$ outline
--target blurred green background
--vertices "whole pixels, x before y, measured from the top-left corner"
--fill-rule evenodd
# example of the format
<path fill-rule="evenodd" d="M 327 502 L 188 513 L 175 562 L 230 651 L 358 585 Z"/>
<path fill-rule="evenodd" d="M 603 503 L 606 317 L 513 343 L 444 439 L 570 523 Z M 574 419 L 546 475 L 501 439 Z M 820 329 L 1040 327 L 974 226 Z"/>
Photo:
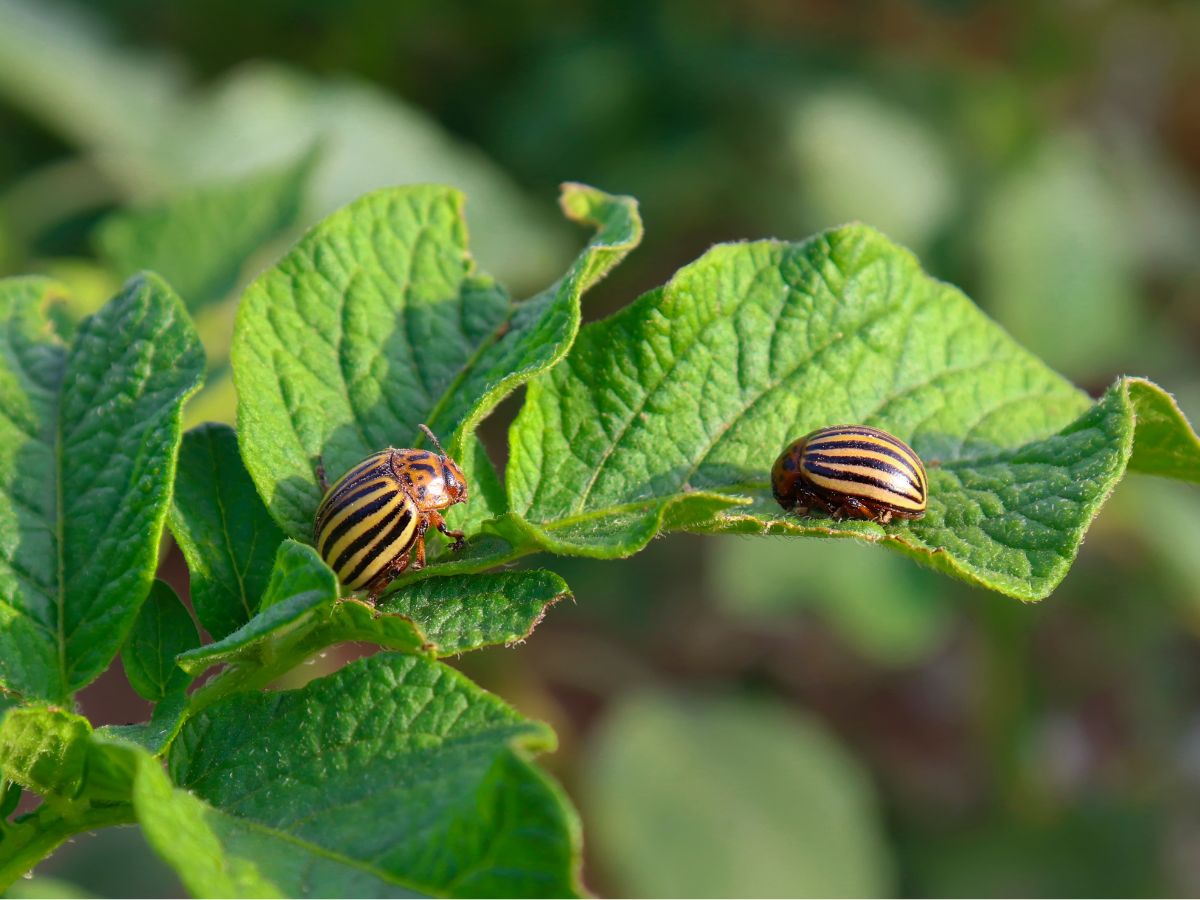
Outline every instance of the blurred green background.
<path fill-rule="evenodd" d="M 575 179 L 640 198 L 647 227 L 645 244 L 584 302 L 587 318 L 603 316 L 660 283 L 715 241 L 770 236 L 797 239 L 852 218 L 867 221 L 913 249 L 932 273 L 959 285 L 1026 345 L 1095 394 L 1120 373 L 1148 375 L 1175 393 L 1193 422 L 1200 422 L 1200 3 L 1120 0 L 891 2 L 598 0 L 477 4 L 461 0 L 264 0 L 40 2 L 0 2 L 0 274 L 51 273 L 76 291 L 76 307 L 58 311 L 64 327 L 105 299 L 142 259 L 120 236 L 189 198 L 269 178 L 305 184 L 304 202 L 245 238 L 245 265 L 224 273 L 165 271 L 191 304 L 210 355 L 210 386 L 189 406 L 189 422 L 233 416 L 227 349 L 237 289 L 309 223 L 372 187 L 415 181 L 449 182 L 465 189 L 476 257 L 521 297 L 552 281 L 583 236 L 561 221 L 553 204 L 559 181 Z M 668 537 L 626 562 L 536 559 L 567 577 L 577 602 L 556 607 L 526 645 L 462 657 L 463 670 L 560 734 L 560 752 L 542 760 L 566 786 L 585 820 L 587 885 L 607 895 L 1131 896 L 1200 893 L 1200 491 L 1130 476 L 1105 508 L 1066 583 L 1037 607 L 971 589 L 878 549 L 812 540 Z M 68 844 L 11 896 L 169 896 L 181 889 L 132 828 Z M 117 667 L 82 696 L 94 721 L 136 721 L 145 713 Z M 501 461 L 511 401 L 483 429 L 490 450 Z M 186 587 L 177 552 L 166 550 L 164 576 Z"/>

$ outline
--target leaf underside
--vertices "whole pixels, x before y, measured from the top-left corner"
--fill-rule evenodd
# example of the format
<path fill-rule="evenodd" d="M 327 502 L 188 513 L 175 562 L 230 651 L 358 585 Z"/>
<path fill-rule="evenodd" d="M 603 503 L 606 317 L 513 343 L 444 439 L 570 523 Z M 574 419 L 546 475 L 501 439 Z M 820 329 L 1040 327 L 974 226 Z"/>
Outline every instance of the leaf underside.
<path fill-rule="evenodd" d="M 336 578 L 311 547 L 289 540 L 281 544 L 260 611 L 244 626 L 220 640 L 178 655 L 179 666 L 195 677 L 216 664 L 230 667 L 204 691 L 222 694 L 264 684 L 328 646 L 347 641 L 361 641 L 415 654 L 444 656 L 525 639 L 540 622 L 549 606 L 570 595 L 564 580 L 552 573 L 539 570 L 470 576 L 450 576 L 417 583 L 395 593 L 378 607 L 350 598 L 340 598 Z"/>

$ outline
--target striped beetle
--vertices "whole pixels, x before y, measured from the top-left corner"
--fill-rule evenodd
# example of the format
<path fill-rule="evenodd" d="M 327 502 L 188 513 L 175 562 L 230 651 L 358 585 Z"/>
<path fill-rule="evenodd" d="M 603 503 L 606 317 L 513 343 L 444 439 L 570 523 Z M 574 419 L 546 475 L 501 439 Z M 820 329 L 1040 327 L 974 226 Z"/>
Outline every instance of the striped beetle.
<path fill-rule="evenodd" d="M 772 470 L 772 485 L 775 498 L 785 510 L 818 508 L 836 519 L 851 516 L 887 524 L 892 518 L 919 519 L 925 514 L 927 496 L 927 481 L 925 469 L 918 455 L 904 442 L 882 430 L 859 425 L 840 425 L 818 429 L 791 443 L 778 458 Z"/>
<path fill-rule="evenodd" d="M 367 589 L 373 603 L 391 580 L 407 569 L 419 570 L 425 566 L 425 534 L 430 525 L 455 540 L 452 549 L 460 550 L 464 543 L 464 533 L 448 529 L 440 511 L 468 499 L 467 482 L 459 466 L 449 458 L 429 428 L 423 424 L 419 426 L 439 450 L 440 456 L 427 450 L 387 448 L 367 457 L 344 474 L 331 488 L 327 485 L 323 465 L 318 462 L 317 475 L 325 493 L 315 517 L 313 536 L 318 553 L 334 571 L 345 588 L 351 591 Z"/>

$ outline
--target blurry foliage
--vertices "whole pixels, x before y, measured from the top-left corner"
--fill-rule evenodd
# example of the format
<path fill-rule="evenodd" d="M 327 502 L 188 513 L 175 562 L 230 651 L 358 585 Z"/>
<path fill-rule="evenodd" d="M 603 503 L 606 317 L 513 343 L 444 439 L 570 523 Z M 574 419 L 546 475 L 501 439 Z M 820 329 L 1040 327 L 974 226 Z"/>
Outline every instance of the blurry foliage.
<path fill-rule="evenodd" d="M 951 162 L 938 136 L 905 109 L 882 101 L 863 90 L 833 88 L 813 95 L 797 105 L 787 135 L 796 155 L 798 219 L 829 223 L 863 219 L 921 255 L 948 219 L 957 192 Z"/>
<path fill-rule="evenodd" d="M 95 231 L 95 242 L 99 255 L 120 278 L 129 277 L 140 269 L 151 269 L 166 278 L 183 297 L 193 315 L 230 294 L 247 260 L 295 225 L 317 155 L 308 152 L 282 168 L 259 170 L 249 177 L 182 192 L 165 203 L 122 210 L 105 218 Z"/>
<path fill-rule="evenodd" d="M 1121 897 L 1161 895 L 1162 885 L 1157 874 L 1157 857 L 1163 836 L 1160 824 L 1145 810 L 1102 799 L 1088 799 L 1068 815 L 1054 821 L 1005 823 L 977 830 L 926 836 L 928 843 L 914 847 L 916 880 L 930 896 L 1027 897 Z M 937 853 L 928 852 L 936 845 Z"/>
<path fill-rule="evenodd" d="M 585 2 L 558 7 L 374 0 L 183 3 L 113 0 L 88 7 L 110 30 L 87 23 L 75 6 L 9 2 L 0 17 L 0 274 L 40 270 L 65 283 L 74 306 L 54 313 L 61 327 L 95 310 L 121 279 L 92 256 L 94 229 L 112 211 L 251 175 L 321 147 L 303 224 L 373 186 L 416 179 L 446 181 L 467 189 L 472 226 L 481 265 L 514 286 L 537 284 L 561 265 L 564 231 L 539 213 L 559 181 L 577 178 L 643 198 L 648 241 L 597 295 L 592 315 L 653 284 L 716 239 L 773 235 L 795 239 L 853 216 L 918 247 L 930 271 L 961 286 L 1052 365 L 1098 389 L 1129 369 L 1174 386 L 1194 422 L 1200 414 L 1200 132 L 1195 126 L 1200 84 L 1200 8 L 1187 2 L 1034 6 L 975 1 L 885 6 L 867 17 L 857 5 Z M 913 895 L 1196 893 L 1200 735 L 1200 517 L 1195 489 L 1133 477 L 1120 488 L 1069 580 L 1040 608 L 1020 609 L 881 553 L 840 542 L 671 539 L 622 564 L 578 560 L 559 566 L 580 600 L 560 607 L 525 649 L 472 662 L 486 686 L 521 684 L 516 706 L 554 720 L 565 749 L 551 763 L 579 775 L 584 817 L 599 828 L 635 813 L 647 798 L 636 792 L 593 809 L 587 787 L 603 759 L 590 742 L 637 739 L 611 729 L 639 700 L 618 697 L 650 673 L 681 682 L 751 683 L 835 722 L 844 746 L 871 765 L 886 812 L 900 890 Z M 133 829 L 109 830 L 52 860 L 45 869 L 105 895 L 142 889 L 102 881 Z M 186 411 L 190 421 L 233 418 L 232 381 L 219 370 Z M 620 890 L 642 885 L 597 835 L 590 863 Z M 228 301 L 198 325 L 209 353 L 222 359 L 233 319 Z M 169 873 L 144 847 L 137 866 L 149 892 L 178 893 Z M 267 247 L 238 274 L 239 286 L 271 258 Z M 740 831 L 729 826 L 723 838 L 732 856 Z M 591 718 L 614 701 L 596 734 Z M 33 896 L 38 879 L 11 895 Z"/>
<path fill-rule="evenodd" d="M 32 879 L 18 881 L 4 895 L 15 900 L 43 898 L 127 897 L 183 896 L 183 889 L 174 871 L 150 849 L 140 829 L 131 827 L 106 828 L 89 835 L 81 835 L 49 860 Z"/>
<path fill-rule="evenodd" d="M 0 193 L 0 213 L 22 227 L 7 240 L 18 245 L 0 256 L 8 271 L 49 270 L 58 263 L 34 257 L 84 252 L 94 243 L 117 279 L 143 267 L 168 275 L 193 311 L 222 300 L 198 321 L 215 376 L 198 401 L 205 418 L 189 412 L 189 421 L 233 421 L 232 391 L 225 369 L 235 298 L 248 265 L 271 241 L 374 188 L 397 183 L 428 181 L 459 185 L 474 199 L 469 213 L 476 252 L 488 267 L 521 292 L 547 280 L 566 246 L 559 233 L 495 165 L 471 148 L 463 147 L 420 112 L 370 86 L 345 78 L 319 82 L 279 65 L 244 66 L 206 90 L 189 90 L 181 73 L 161 58 L 123 51 L 102 27 L 79 10 L 13 2 L 0 9 L 0 94 L 78 147 L 78 157 L 43 164 Z M 106 210 L 129 204 L 137 208 L 106 217 Z M 316 147 L 315 163 L 305 158 Z M 172 223 L 166 234 L 158 222 Z"/>
<path fill-rule="evenodd" d="M 865 658 L 884 666 L 908 666 L 928 658 L 946 638 L 953 616 L 936 574 L 851 541 L 800 542 L 774 538 L 763 540 L 725 539 L 711 549 L 711 586 L 720 607 L 741 618 L 769 628 L 789 621 L 804 611 L 815 616 Z"/>
<path fill-rule="evenodd" d="M 304 217 L 307 223 L 373 188 L 398 183 L 428 181 L 455 184 L 474 198 L 472 215 L 496 217 L 473 222 L 477 252 L 491 271 L 518 285 L 537 284 L 560 258 L 558 233 L 495 165 L 473 149 L 463 147 L 422 113 L 372 87 L 344 78 L 320 82 L 276 64 L 242 67 L 206 90 L 189 90 L 178 68 L 153 55 L 127 52 L 81 10 L 15 1 L 0 8 L 0 94 L 78 147 L 81 156 L 71 164 L 51 163 L 9 189 L 11 216 L 25 228 L 40 227 L 21 236 L 35 253 L 40 239 L 96 205 L 163 199 L 192 185 L 211 184 L 291 163 L 316 144 L 323 148 L 312 181 L 312 201 Z M 82 177 L 108 187 L 71 196 L 66 189 Z M 48 195 L 55 198 L 53 219 L 39 211 Z"/>
<path fill-rule="evenodd" d="M 982 266 L 982 294 L 1016 338 L 1040 355 L 1048 355 L 1065 371 L 1085 375 L 1099 375 L 1087 370 L 1101 361 L 1127 364 L 1121 353 L 1137 355 L 1153 332 L 1136 316 L 1135 246 L 1125 235 L 1126 213 L 1093 147 L 1083 140 L 1068 137 L 1050 140 L 998 185 L 984 212 L 978 237 Z"/>
<path fill-rule="evenodd" d="M 622 698 L 599 727 L 584 765 L 585 800 L 592 811 L 587 833 L 599 851 L 619 896 L 827 896 L 870 897 L 894 894 L 893 874 L 871 785 L 856 761 L 818 724 L 802 718 L 780 704 L 746 697 L 680 698 L 645 691 Z"/>
<path fill-rule="evenodd" d="M 39 875 L 21 883 L 15 884 L 5 893 L 5 897 L 11 900 L 47 900 L 67 900 L 67 898 L 91 898 L 99 895 L 83 889 L 73 883 L 51 876 Z M 158 884 L 152 880 L 156 889 Z"/>

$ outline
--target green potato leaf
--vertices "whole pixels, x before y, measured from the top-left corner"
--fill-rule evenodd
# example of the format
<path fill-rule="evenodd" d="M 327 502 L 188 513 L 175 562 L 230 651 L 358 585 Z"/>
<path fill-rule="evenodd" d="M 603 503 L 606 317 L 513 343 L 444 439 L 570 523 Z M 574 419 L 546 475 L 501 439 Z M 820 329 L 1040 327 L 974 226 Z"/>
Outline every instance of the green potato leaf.
<path fill-rule="evenodd" d="M 1169 397 L 1148 381 L 1122 379 L 1097 404 L 1016 344 L 957 290 L 924 274 L 913 256 L 868 227 L 855 225 L 832 230 L 801 244 L 762 242 L 719 246 L 614 317 L 584 328 L 564 364 L 534 380 L 510 434 L 509 515 L 487 527 L 514 545 L 508 559 L 536 546 L 562 553 L 614 557 L 637 551 L 661 529 L 847 536 L 884 543 L 943 571 L 1022 599 L 1037 600 L 1051 592 L 1069 569 L 1089 524 L 1133 456 L 1139 469 L 1200 481 L 1200 442 Z M 769 469 L 785 444 L 815 428 L 844 421 L 878 426 L 908 441 L 929 467 L 929 511 L 923 520 L 887 525 L 784 515 L 770 495 Z"/>
<path fill-rule="evenodd" d="M 150 758 L 141 758 L 132 796 L 137 818 L 151 846 L 176 870 L 184 884 L 195 897 L 291 897 L 314 896 L 399 897 L 417 896 L 373 873 L 368 865 L 356 865 L 326 855 L 318 848 L 299 846 L 288 834 L 222 813 L 189 792 L 173 786 L 159 764 Z"/>
<path fill-rule="evenodd" d="M 1126 470 L 1139 429 L 1136 395 L 1158 408 L 1170 398 L 1150 382 L 1126 379 L 1119 381 L 1090 409 L 1056 434 L 993 455 L 943 461 L 929 472 L 930 505 L 925 518 L 896 527 L 857 522 L 832 523 L 786 516 L 764 495 L 743 510 L 728 514 L 705 528 L 747 533 L 851 535 L 884 544 L 947 574 L 1028 601 L 1043 599 L 1063 580 L 1078 552 L 1089 525 Z M 1144 450 L 1143 463 L 1149 467 L 1172 466 L 1196 441 L 1185 421 L 1178 419 L 1181 429 L 1168 445 Z"/>
<path fill-rule="evenodd" d="M 183 401 L 198 388 L 203 370 L 203 353 L 180 300 L 161 279 L 149 274 L 132 279 L 101 311 L 81 324 L 69 349 L 61 346 L 48 330 L 42 311 L 58 288 L 37 279 L 13 279 L 0 283 L 0 536 L 0 683 L 27 696 L 62 702 L 101 673 L 120 649 L 152 582 L 159 542 L 174 477 Z"/>
<path fill-rule="evenodd" d="M 156 756 L 161 755 L 175 737 L 189 713 L 189 698 L 185 691 L 176 689 L 165 695 L 163 699 L 155 704 L 151 717 L 148 721 L 123 725 L 110 724 L 99 727 L 95 733 L 101 737 L 135 745 Z"/>
<path fill-rule="evenodd" d="M 260 611 L 243 626 L 220 640 L 181 654 L 177 662 L 189 674 L 198 675 L 214 665 L 225 665 L 229 667 L 221 676 L 208 684 L 194 698 L 194 703 L 235 690 L 261 687 L 327 644 L 318 635 L 328 630 L 338 602 L 338 584 L 335 576 L 311 547 L 286 539 L 279 547 L 270 580 L 261 600 Z M 400 633 L 401 647 L 418 650 L 423 642 L 410 628 Z"/>
<path fill-rule="evenodd" d="M 190 677 L 176 665 L 176 656 L 199 646 L 200 639 L 190 615 L 172 588 L 164 582 L 156 580 L 135 622 L 121 656 L 126 675 L 132 687 L 145 699 L 158 703 L 170 694 L 181 694 L 191 682 Z"/>
<path fill-rule="evenodd" d="M 1129 466 L 1133 471 L 1200 484 L 1200 440 L 1172 396 L 1150 381 L 1136 378 L 1128 378 L 1123 380 L 1123 387 L 1136 422 L 1136 435 Z"/>
<path fill-rule="evenodd" d="M 580 327 L 580 297 L 603 277 L 641 241 L 642 227 L 635 202 L 629 198 L 613 197 L 586 185 L 565 184 L 560 201 L 564 213 L 570 220 L 593 227 L 597 233 L 563 278 L 539 294 L 515 306 L 492 342 L 484 344 L 451 392 L 446 393 L 430 415 L 431 427 L 455 434 L 455 450 L 461 442 L 502 399 L 536 373 L 550 369 L 565 356 Z"/>
<path fill-rule="evenodd" d="M 402 615 L 412 620 L 439 657 L 497 644 L 510 644 L 524 640 L 541 620 L 549 606 L 571 595 L 565 582 L 553 572 L 536 570 L 483 575 L 451 576 L 423 580 L 390 595 L 380 604 L 380 609 L 389 613 Z"/>
<path fill-rule="evenodd" d="M 92 728 L 87 719 L 61 709 L 37 706 L 28 706 L 9 711 L 0 722 L 0 771 L 5 779 L 44 796 L 51 796 L 68 800 L 74 799 L 82 793 L 86 776 L 88 749 Z"/>
<path fill-rule="evenodd" d="M 348 641 L 370 642 L 385 648 L 426 656 L 447 656 L 487 646 L 524 640 L 542 619 L 548 606 L 569 595 L 566 584 L 552 572 L 528 571 L 479 576 L 450 576 L 417 583 L 391 595 L 377 608 L 353 598 L 340 599 L 336 577 L 311 547 L 287 539 L 280 547 L 260 611 L 247 624 L 219 641 L 179 654 L 178 665 L 193 677 L 216 665 L 226 666 L 225 670 L 193 695 L 192 707 L 201 708 L 230 693 L 264 686 L 307 658 L 332 645 Z"/>
<path fill-rule="evenodd" d="M 94 738 L 93 728 L 87 719 L 57 707 L 25 706 L 8 712 L 0 723 L 0 776 L 54 801 L 59 809 L 72 802 L 81 808 L 91 803 L 119 803 L 129 799 L 133 776 L 132 761 L 122 747 Z"/>
<path fill-rule="evenodd" d="M 184 554 L 190 574 L 191 597 L 198 619 L 215 640 L 222 639 L 251 620 L 266 590 L 278 548 L 284 536 L 263 505 L 239 455 L 236 434 L 228 425 L 206 424 L 190 430 L 183 437 L 172 505 L 168 517 L 168 526 Z"/>
<path fill-rule="evenodd" d="M 434 896 L 569 896 L 578 894 L 579 833 L 577 821 L 560 789 L 529 763 L 525 754 L 550 749 L 555 739 L 546 726 L 528 721 L 448 667 L 417 656 L 386 653 L 359 661 L 300 690 L 271 694 L 243 694 L 225 700 L 190 719 L 171 748 L 168 767 L 173 781 L 227 817 L 208 826 L 224 842 L 251 846 L 265 855 L 258 871 L 279 879 L 297 868 L 272 857 L 278 853 L 320 857 L 346 866 L 323 870 L 319 893 L 346 895 L 362 888 L 352 879 L 377 878 L 410 892 Z M 275 882 L 282 894 L 308 893 L 302 883 Z M 271 847 L 270 835 L 286 838 Z"/>

